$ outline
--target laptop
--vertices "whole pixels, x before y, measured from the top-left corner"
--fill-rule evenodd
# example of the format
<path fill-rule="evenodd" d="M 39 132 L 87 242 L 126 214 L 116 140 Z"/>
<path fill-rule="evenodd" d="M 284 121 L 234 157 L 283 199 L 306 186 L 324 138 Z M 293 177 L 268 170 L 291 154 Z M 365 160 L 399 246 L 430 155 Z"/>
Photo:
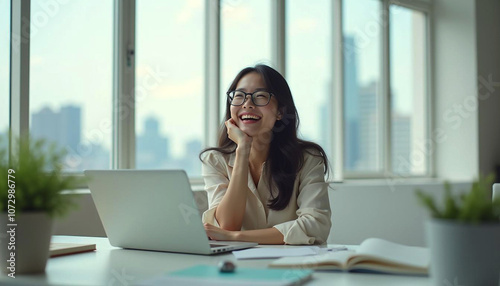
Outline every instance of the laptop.
<path fill-rule="evenodd" d="M 209 240 L 204 229 L 200 214 L 193 195 L 187 175 L 183 170 L 87 170 L 83 172 L 87 178 L 92 197 L 111 245 L 122 248 L 185 253 L 208 255 L 256 246 L 258 243 L 227 241 L 215 241 Z"/>

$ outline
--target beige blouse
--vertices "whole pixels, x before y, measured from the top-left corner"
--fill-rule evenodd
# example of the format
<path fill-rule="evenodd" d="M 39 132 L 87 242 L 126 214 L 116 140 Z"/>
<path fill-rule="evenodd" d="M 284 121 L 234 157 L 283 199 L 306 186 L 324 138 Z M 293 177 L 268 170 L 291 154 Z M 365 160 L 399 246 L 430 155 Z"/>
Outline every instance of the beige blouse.
<path fill-rule="evenodd" d="M 251 192 L 248 196 L 245 213 L 242 224 L 242 230 L 263 229 L 273 227 L 279 230 L 283 235 L 285 244 L 320 244 L 326 242 L 331 228 L 331 213 L 328 195 L 328 186 L 324 178 L 324 166 L 322 158 L 311 155 L 305 152 L 304 164 L 295 181 L 293 189 L 293 194 L 288 205 L 284 210 L 276 211 L 268 208 L 267 203 L 271 196 L 267 182 L 267 176 L 264 169 L 256 188 L 249 170 L 248 177 L 248 186 Z M 215 216 L 215 212 L 227 189 L 230 181 L 235 159 L 235 153 L 226 155 L 216 151 L 209 151 L 204 154 L 202 169 L 202 173 L 205 183 L 205 189 L 208 195 L 208 210 L 203 213 L 203 222 L 219 226 Z"/>

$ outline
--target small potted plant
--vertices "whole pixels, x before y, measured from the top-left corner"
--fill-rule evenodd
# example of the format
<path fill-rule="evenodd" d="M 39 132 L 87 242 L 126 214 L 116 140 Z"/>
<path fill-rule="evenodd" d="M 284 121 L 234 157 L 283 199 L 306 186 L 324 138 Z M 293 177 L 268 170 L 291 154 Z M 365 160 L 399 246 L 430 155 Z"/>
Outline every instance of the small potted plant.
<path fill-rule="evenodd" d="M 14 278 L 16 274 L 44 272 L 48 258 L 53 218 L 65 214 L 73 205 L 70 195 L 61 194 L 63 190 L 75 189 L 80 184 L 80 179 L 63 174 L 63 161 L 65 153 L 54 145 L 49 145 L 42 140 L 32 140 L 27 137 L 15 140 L 9 157 L 9 151 L 6 147 L 8 138 L 0 137 L 0 266 L 6 274 Z"/>
<path fill-rule="evenodd" d="M 481 177 L 473 183 L 470 191 L 459 196 L 452 196 L 450 183 L 445 183 L 444 205 L 440 206 L 434 201 L 433 197 L 417 189 L 417 195 L 422 203 L 431 211 L 432 217 L 426 224 L 427 237 L 431 252 L 430 273 L 435 285 L 499 285 L 500 269 L 500 198 L 492 200 L 490 191 L 492 186 L 493 176 Z"/>

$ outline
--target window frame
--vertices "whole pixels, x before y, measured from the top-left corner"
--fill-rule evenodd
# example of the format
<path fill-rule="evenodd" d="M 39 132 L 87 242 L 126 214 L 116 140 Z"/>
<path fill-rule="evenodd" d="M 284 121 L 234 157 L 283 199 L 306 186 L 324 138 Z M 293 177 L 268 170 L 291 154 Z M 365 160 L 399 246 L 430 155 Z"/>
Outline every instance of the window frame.
<path fill-rule="evenodd" d="M 8 46 L 6 46 L 7 55 L 8 74 L 5 83 L 6 83 L 5 87 L 7 91 L 6 98 L 10 104 L 10 96 L 12 83 L 12 79 L 10 74 L 11 72 L 11 62 L 12 58 L 11 53 L 11 44 L 10 41 Z M 11 17 L 12 13 L 12 6 L 10 1 L 5 2 L 8 7 L 8 16 L 10 18 L 6 22 L 8 26 L 5 27 L 8 32 L 8 42 L 12 37 L 12 21 Z M 10 125 L 11 119 L 10 105 L 5 106 L 7 110 L 5 116 L 6 121 L 7 125 L 7 129 Z M 6 131 L 5 126 L 0 126 L 0 134 Z M 11 142 L 7 142 L 8 149 L 10 148 Z M 9 136 L 6 133 L 5 136 Z"/>
<path fill-rule="evenodd" d="M 11 0 L 11 23 L 10 27 L 11 31 L 10 50 L 10 98 L 9 102 L 10 106 L 10 119 L 9 126 L 12 137 L 10 139 L 9 149 L 13 148 L 15 145 L 14 137 L 20 138 L 29 132 L 29 86 L 30 64 L 30 26 L 28 22 L 23 22 L 22 19 L 30 19 L 31 1 L 17 1 Z"/>
<path fill-rule="evenodd" d="M 412 178 L 427 178 L 435 176 L 434 165 L 435 158 L 433 152 L 426 152 L 427 165 L 425 174 L 420 175 L 402 174 L 393 173 L 391 164 L 392 160 L 391 131 L 392 122 L 391 115 L 390 73 L 390 13 L 389 11 L 391 6 L 399 6 L 424 13 L 426 17 L 426 45 L 425 49 L 426 57 L 425 67 L 426 77 L 426 92 L 425 105 L 427 122 L 425 122 L 426 131 L 425 136 L 426 139 L 430 138 L 430 134 L 433 123 L 431 97 L 432 90 L 431 47 L 431 6 L 429 3 L 419 0 L 414 1 L 410 0 L 378 0 L 382 4 L 380 19 L 382 19 L 382 44 L 380 57 L 382 62 L 380 71 L 381 75 L 381 104 L 382 108 L 380 112 L 382 117 L 382 163 L 383 169 L 379 172 L 365 172 L 347 171 L 343 169 L 343 156 L 341 156 L 341 163 L 335 162 L 335 166 L 342 169 L 343 176 L 334 180 L 355 179 L 372 179 L 395 178 L 401 179 Z M 333 80 L 337 83 L 343 83 L 343 72 L 336 72 L 333 77 L 340 77 Z M 342 97 L 343 92 L 336 92 L 334 95 L 336 102 L 343 104 L 343 99 L 337 97 Z M 342 35 L 342 25 L 333 26 L 335 33 Z M 343 145 L 341 150 L 338 143 L 335 147 L 335 154 L 343 153 Z M 341 36 L 336 39 L 339 44 L 334 46 L 343 46 L 343 37 Z M 341 12 L 336 14 L 341 23 L 343 16 Z M 336 8 L 341 11 L 343 3 L 339 3 Z M 343 129 L 341 133 L 337 130 L 334 130 L 335 134 L 345 134 Z M 342 115 L 340 128 L 344 129 L 343 119 Z M 430 146 L 431 150 L 434 150 L 434 146 Z M 338 108 L 333 111 L 339 112 Z M 339 60 L 343 61 L 341 55 Z M 343 0 L 335 0 L 339 2 Z M 339 128 L 338 124 L 335 125 Z"/>
<path fill-rule="evenodd" d="M 384 171 L 375 173 L 345 172 L 343 168 L 343 97 L 343 63 L 341 47 L 343 43 L 342 24 L 342 4 L 344 0 L 333 0 L 331 28 L 333 45 L 331 68 L 333 72 L 332 89 L 333 100 L 327 111 L 334 114 L 332 130 L 327 130 L 333 146 L 325 146 L 334 156 L 332 161 L 334 181 L 341 181 L 346 179 L 383 178 L 393 177 L 410 178 L 435 176 L 435 152 L 427 152 L 427 174 L 415 176 L 393 174 L 391 170 L 391 153 L 390 138 L 391 114 L 389 86 L 390 86 L 389 45 L 390 5 L 396 5 L 421 12 L 426 15 L 426 61 L 425 65 L 426 77 L 426 139 L 430 138 L 430 133 L 434 124 L 432 97 L 431 41 L 432 37 L 431 30 L 432 12 L 430 3 L 422 0 L 378 0 L 382 3 L 381 16 L 383 20 L 382 37 L 382 67 L 383 145 Z M 135 28 L 136 0 L 114 0 L 113 75 L 113 120 L 112 169 L 135 169 L 135 102 L 134 98 L 135 82 Z M 29 133 L 29 65 L 30 59 L 29 48 L 30 44 L 29 29 L 21 19 L 25 18 L 30 19 L 31 1 L 19 1 L 11 0 L 11 18 L 10 117 L 9 127 L 15 136 Z M 220 93 L 220 59 L 221 9 L 225 0 L 205 0 L 205 56 L 204 63 L 205 83 L 205 132 L 202 143 L 204 147 L 216 145 L 222 111 L 219 107 Z M 285 12 L 286 0 L 272 1 L 271 16 L 271 26 L 273 38 L 271 60 L 279 72 L 284 73 L 286 69 Z M 130 115 L 123 118 L 118 117 L 122 109 L 128 109 Z M 202 178 L 190 178 L 192 183 L 202 183 Z M 15 42 L 17 35 L 21 35 L 22 41 Z M 18 43 L 17 49 L 13 48 Z"/>

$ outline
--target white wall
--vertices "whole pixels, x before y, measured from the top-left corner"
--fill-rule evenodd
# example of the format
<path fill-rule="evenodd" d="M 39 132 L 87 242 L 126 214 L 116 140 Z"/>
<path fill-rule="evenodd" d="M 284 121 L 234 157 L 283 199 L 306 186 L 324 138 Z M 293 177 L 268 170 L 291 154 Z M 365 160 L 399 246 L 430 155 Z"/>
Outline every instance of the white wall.
<path fill-rule="evenodd" d="M 62 218 L 56 219 L 54 226 L 54 234 L 68 235 L 89 236 L 105 237 L 106 235 L 102 224 L 99 217 L 94 203 L 89 192 L 77 195 L 70 195 L 73 197 L 73 201 L 77 204 L 76 208 L 71 210 L 68 215 Z"/>
<path fill-rule="evenodd" d="M 433 63 L 433 78 L 434 90 L 433 94 L 435 113 L 435 126 L 432 133 L 436 142 L 436 175 L 441 178 L 464 180 L 476 177 L 479 169 L 478 160 L 478 122 L 477 99 L 477 68 L 475 16 L 475 1 L 467 0 L 435 0 L 433 4 L 433 23 L 431 29 L 433 33 L 432 48 L 434 52 Z"/>
<path fill-rule="evenodd" d="M 443 184 L 436 181 L 416 184 L 412 183 L 392 185 L 379 182 L 368 183 L 356 183 L 334 184 L 334 190 L 329 193 L 332 212 L 332 228 L 328 239 L 328 243 L 349 244 L 359 244 L 365 239 L 371 237 L 377 237 L 408 245 L 421 246 L 426 245 L 424 223 L 429 217 L 429 212 L 419 202 L 415 194 L 415 189 L 420 188 L 426 193 L 434 195 L 438 202 L 442 202 L 443 190 Z M 453 183 L 453 193 L 460 193 L 470 187 L 470 183 Z"/>
<path fill-rule="evenodd" d="M 438 177 L 450 179 L 470 179 L 482 174 L 494 172 L 495 166 L 500 165 L 500 54 L 500 0 L 435 0 L 433 4 L 433 42 L 434 58 L 433 62 L 434 72 L 435 129 L 441 131 L 439 137 L 444 138 L 436 146 L 436 173 Z"/>

